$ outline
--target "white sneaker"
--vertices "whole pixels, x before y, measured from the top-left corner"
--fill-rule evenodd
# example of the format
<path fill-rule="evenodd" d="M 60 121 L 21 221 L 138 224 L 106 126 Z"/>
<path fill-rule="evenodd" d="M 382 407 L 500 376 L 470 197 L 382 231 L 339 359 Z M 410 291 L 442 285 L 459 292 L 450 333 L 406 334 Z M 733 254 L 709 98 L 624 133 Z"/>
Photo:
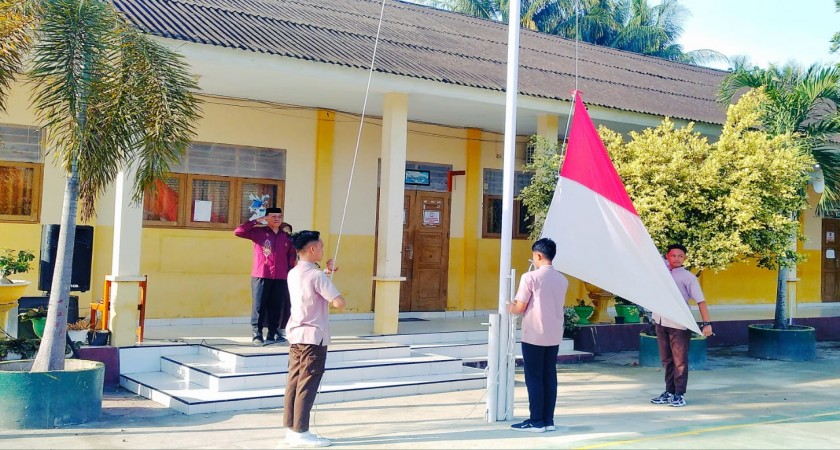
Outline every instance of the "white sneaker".
<path fill-rule="evenodd" d="M 287 431 L 285 437 L 285 441 L 288 445 L 289 444 L 298 440 L 301 434 L 290 429 L 287 429 Z"/>
<path fill-rule="evenodd" d="M 308 432 L 297 433 L 298 436 L 286 443 L 293 447 L 304 447 L 308 448 L 313 447 L 327 447 L 331 445 L 331 441 L 312 433 Z"/>

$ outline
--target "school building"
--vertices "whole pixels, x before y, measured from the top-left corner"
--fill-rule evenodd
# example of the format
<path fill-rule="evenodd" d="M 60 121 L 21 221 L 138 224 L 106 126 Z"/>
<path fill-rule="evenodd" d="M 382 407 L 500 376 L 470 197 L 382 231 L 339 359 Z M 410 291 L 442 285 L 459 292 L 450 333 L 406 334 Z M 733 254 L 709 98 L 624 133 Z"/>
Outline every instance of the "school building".
<path fill-rule="evenodd" d="M 380 0 L 213 1 L 115 0 L 117 6 L 134 25 L 185 56 L 200 84 L 203 114 L 193 143 L 153 198 L 146 196 L 142 205 L 129 205 L 127 191 L 116 187 L 100 199 L 93 227 L 92 290 L 78 295 L 83 316 L 88 303 L 102 298 L 105 278 L 126 287 L 148 275 L 146 320 L 235 319 L 249 315 L 252 242 L 234 237 L 233 229 L 252 215 L 248 207 L 255 196 L 282 208 L 295 230 L 320 229 L 330 258 L 336 253 L 341 270 L 333 278 L 348 302 L 345 314 L 375 314 L 379 333 L 394 331 L 397 312 L 494 310 L 498 305 L 503 145 L 507 44 L 507 25 L 397 1 L 386 0 L 380 29 Z M 656 126 L 666 116 L 679 124 L 696 123 L 696 129 L 714 140 L 725 118 L 724 108 L 714 99 L 725 72 L 585 44 L 525 30 L 521 31 L 516 164 L 526 162 L 530 135 L 564 140 L 572 89 L 579 88 L 595 122 L 621 132 Z M 0 114 L 0 172 L 7 175 L 0 184 L 0 246 L 39 252 L 43 225 L 59 223 L 65 176 L 50 156 L 31 108 L 28 84 L 13 85 L 6 114 Z M 815 305 L 840 299 L 834 247 L 838 221 L 805 213 L 802 220 L 807 239 L 799 248 L 810 258 L 797 269 L 799 281 L 793 305 Z M 744 263 L 720 272 L 703 274 L 700 281 L 712 308 L 772 308 L 776 273 Z M 518 275 L 527 270 L 531 243 L 527 238 L 527 213 L 515 202 L 512 261 Z M 26 294 L 37 295 L 38 270 L 14 277 L 33 281 Z M 133 327 L 114 335 L 116 345 L 130 345 Z M 587 295 L 582 283 L 574 281 L 567 302 Z M 129 317 L 135 299 L 115 295 Z M 529 182 L 527 173 L 516 174 L 516 192 Z"/>

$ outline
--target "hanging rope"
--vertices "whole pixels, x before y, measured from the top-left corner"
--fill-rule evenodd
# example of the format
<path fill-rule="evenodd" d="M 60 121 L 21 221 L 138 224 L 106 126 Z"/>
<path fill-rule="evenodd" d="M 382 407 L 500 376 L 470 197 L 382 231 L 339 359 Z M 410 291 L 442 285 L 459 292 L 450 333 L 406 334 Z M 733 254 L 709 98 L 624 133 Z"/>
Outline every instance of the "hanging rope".
<path fill-rule="evenodd" d="M 333 265 L 337 267 L 338 255 L 344 226 L 356 167 L 362 133 L 365 121 L 366 111 L 369 95 L 371 83 L 381 31 L 384 16 L 385 0 L 382 0 L 376 35 L 369 68 L 367 84 L 364 97 L 363 104 L 355 146 L 353 159 L 350 174 L 347 191 L 345 198 L 335 250 L 333 258 Z M 330 272 L 331 280 L 335 272 Z"/>
<path fill-rule="evenodd" d="M 572 93 L 572 100 L 570 106 L 570 110 L 567 116 L 567 122 L 564 134 L 564 139 L 563 144 L 560 150 L 560 157 L 564 156 L 568 145 L 568 135 L 575 104 L 575 96 L 579 94 L 578 82 L 579 74 L 578 68 L 579 58 L 579 50 L 580 32 L 579 27 L 580 5 L 580 0 L 576 0 L 575 5 L 575 72 L 574 76 L 575 82 L 575 87 Z"/>

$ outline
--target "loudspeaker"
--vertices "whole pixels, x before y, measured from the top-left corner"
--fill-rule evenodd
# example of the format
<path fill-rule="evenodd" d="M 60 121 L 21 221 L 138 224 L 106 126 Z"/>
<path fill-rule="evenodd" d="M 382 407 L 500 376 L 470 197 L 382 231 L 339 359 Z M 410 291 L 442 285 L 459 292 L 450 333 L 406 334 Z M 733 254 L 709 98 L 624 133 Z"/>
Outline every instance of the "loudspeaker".
<path fill-rule="evenodd" d="M 18 301 L 18 311 L 22 312 L 27 309 L 41 307 L 47 308 L 49 303 L 49 296 L 34 296 L 32 297 L 21 297 Z M 71 295 L 69 298 L 67 323 L 73 323 L 79 320 L 79 309 L 78 307 L 79 297 Z M 23 322 L 18 316 L 18 329 L 17 338 L 37 338 L 32 328 L 32 323 L 29 321 Z"/>
<path fill-rule="evenodd" d="M 93 249 L 93 226 L 77 225 L 76 230 L 74 252 L 71 269 L 71 291 L 79 291 L 84 292 L 90 290 L 91 268 Z M 42 229 L 38 289 L 42 291 L 50 291 L 55 268 L 60 226 L 56 224 L 43 224 Z"/>

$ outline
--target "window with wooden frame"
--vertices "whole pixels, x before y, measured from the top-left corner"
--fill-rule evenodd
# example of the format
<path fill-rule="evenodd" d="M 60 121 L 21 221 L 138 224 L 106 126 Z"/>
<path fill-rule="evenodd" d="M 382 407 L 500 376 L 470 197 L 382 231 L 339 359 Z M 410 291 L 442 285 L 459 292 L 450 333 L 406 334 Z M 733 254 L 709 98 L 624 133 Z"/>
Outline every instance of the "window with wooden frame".
<path fill-rule="evenodd" d="M 502 220 L 502 196 L 498 195 L 484 195 L 484 224 L 482 237 L 489 238 L 497 238 L 501 236 Z M 513 224 L 512 237 L 516 239 L 527 239 L 529 235 L 529 227 L 533 220 L 533 216 L 527 213 L 527 207 L 518 200 L 514 199 L 513 206 Z"/>
<path fill-rule="evenodd" d="M 144 225 L 153 226 L 219 229 L 231 229 L 251 218 L 254 202 L 263 202 L 265 207 L 283 206 L 285 180 L 285 150 L 206 143 L 192 143 L 182 160 L 165 179 L 157 182 L 154 194 L 148 193 L 144 198 Z"/>
<path fill-rule="evenodd" d="M 503 175 L 502 170 L 484 169 L 484 178 L 483 215 L 482 238 L 497 238 L 501 237 L 502 219 L 502 181 Z M 530 232 L 529 228 L 533 222 L 533 215 L 529 214 L 526 206 L 514 197 L 513 208 L 512 239 L 528 239 Z M 518 196 L 522 189 L 530 183 L 531 174 L 524 172 L 516 172 L 515 177 L 514 196 Z"/>
<path fill-rule="evenodd" d="M 35 223 L 39 222 L 39 217 L 42 186 L 43 166 L 41 162 L 41 133 L 37 128 L 28 126 L 4 124 L 0 124 L 0 222 L 14 222 Z"/>
<path fill-rule="evenodd" d="M 39 213 L 41 189 L 41 183 L 43 164 L 8 162 L 0 161 L 0 221 L 37 223 L 39 219 Z"/>

